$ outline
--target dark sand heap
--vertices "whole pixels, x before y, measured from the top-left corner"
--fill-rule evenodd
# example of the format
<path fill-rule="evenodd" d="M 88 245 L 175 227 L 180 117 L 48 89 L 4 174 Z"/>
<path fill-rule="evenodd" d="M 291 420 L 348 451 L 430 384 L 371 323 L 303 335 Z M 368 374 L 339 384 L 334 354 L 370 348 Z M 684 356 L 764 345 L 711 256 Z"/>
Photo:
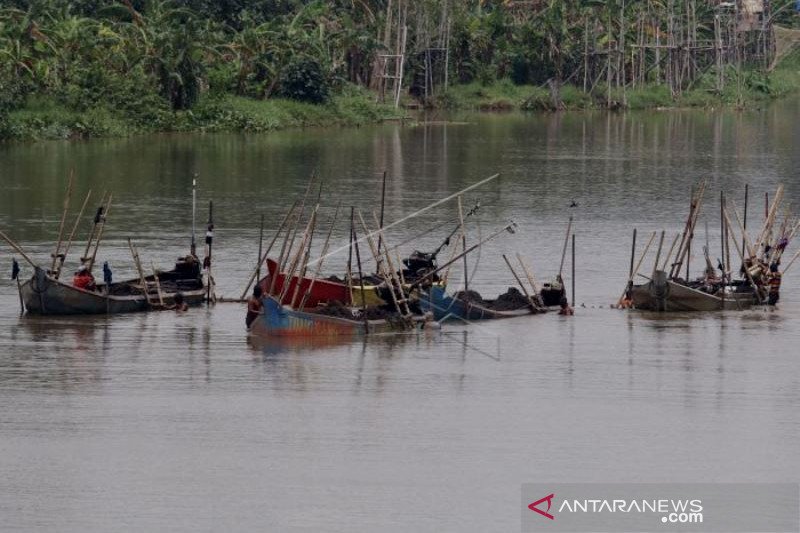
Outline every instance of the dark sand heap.
<path fill-rule="evenodd" d="M 509 287 L 507 291 L 493 300 L 484 300 L 482 296 L 476 291 L 461 291 L 455 294 L 455 298 L 496 311 L 510 311 L 525 308 L 530 306 L 530 302 L 527 297 L 514 287 Z"/>

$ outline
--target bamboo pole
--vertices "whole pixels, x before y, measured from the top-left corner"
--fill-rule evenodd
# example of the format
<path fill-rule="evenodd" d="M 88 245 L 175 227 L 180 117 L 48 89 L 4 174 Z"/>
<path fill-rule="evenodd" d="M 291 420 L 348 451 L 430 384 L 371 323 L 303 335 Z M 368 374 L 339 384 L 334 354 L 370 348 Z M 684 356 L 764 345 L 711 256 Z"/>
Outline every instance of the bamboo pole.
<path fill-rule="evenodd" d="M 664 259 L 661 268 L 662 271 L 666 271 L 666 267 L 668 266 L 669 262 L 675 247 L 681 234 L 678 232 L 673 240 L 668 252 Z"/>
<path fill-rule="evenodd" d="M 534 293 L 539 299 L 541 298 L 540 293 L 541 292 L 537 285 L 535 277 L 532 270 L 528 266 L 525 262 L 520 254 L 516 252 L 516 256 L 519 263 L 529 282 Z M 540 306 L 542 303 L 540 300 L 539 302 Z"/>
<path fill-rule="evenodd" d="M 302 283 L 306 276 L 307 268 L 310 257 L 310 253 L 314 234 L 316 229 L 317 217 L 317 210 L 315 210 L 311 219 L 311 227 L 309 232 L 307 241 L 301 249 L 301 260 L 298 266 L 298 280 L 295 286 L 290 305 L 290 307 L 294 308 L 298 297 L 300 294 L 300 290 Z"/>
<path fill-rule="evenodd" d="M 300 209 L 292 225 L 293 229 L 284 261 L 288 261 L 288 258 L 291 257 L 291 252 L 293 248 L 297 232 L 304 213 L 307 200 L 312 185 L 316 177 L 316 173 L 312 173 L 300 204 Z M 287 265 L 282 262 L 279 265 L 278 271 L 284 271 Z"/>
<path fill-rule="evenodd" d="M 387 173 L 384 169 L 382 178 L 381 197 L 380 210 L 379 229 L 382 229 L 384 225 L 385 207 L 386 189 L 386 185 Z M 379 235 L 378 241 L 377 250 L 380 255 L 383 244 L 383 240 Z"/>
<path fill-rule="evenodd" d="M 508 232 L 513 233 L 516 227 L 516 223 L 513 221 L 483 239 L 449 261 L 424 275 L 413 282 L 410 286 L 410 288 L 414 288 L 422 284 L 423 282 L 432 277 L 455 262 L 461 259 L 462 256 L 470 253 L 484 244 L 500 235 L 504 232 Z"/>
<path fill-rule="evenodd" d="M 286 233 L 282 244 L 275 270 L 275 274 L 271 276 L 269 290 L 269 296 L 274 296 L 273 292 L 278 278 L 282 275 L 283 271 L 282 267 L 284 260 L 284 256 L 287 252 L 287 247 L 290 236 L 292 232 L 292 225 L 296 224 L 298 219 L 296 217 L 291 219 L 286 229 Z M 284 284 L 286 283 L 286 279 L 284 276 Z"/>
<path fill-rule="evenodd" d="M 783 270 L 783 274 L 785 274 L 793 264 L 800 254 L 800 250 L 798 250 Z"/>
<path fill-rule="evenodd" d="M 529 305 L 534 312 L 538 310 L 537 306 L 527 289 L 527 288 L 522 281 L 513 267 L 505 254 L 502 255 L 505 262 L 519 286 L 522 290 L 529 302 Z"/>
<path fill-rule="evenodd" d="M 573 232 L 572 237 L 572 244 L 571 277 L 571 283 L 572 305 L 573 309 L 575 307 L 576 299 L 576 244 L 575 235 Z"/>
<path fill-rule="evenodd" d="M 74 224 L 69 237 L 64 251 L 60 260 L 60 264 L 56 271 L 55 280 L 59 277 L 65 261 L 72 244 L 75 235 L 81 219 L 93 191 L 89 190 L 79 213 L 75 220 Z"/>
<path fill-rule="evenodd" d="M 736 246 L 736 249 L 745 268 L 744 267 L 745 274 L 748 280 L 755 291 L 760 303 L 763 303 L 764 299 L 759 288 L 750 274 L 749 270 L 746 266 L 744 257 L 743 250 L 739 248 L 738 241 L 734 238 L 734 242 Z M 727 208 L 723 208 L 723 213 L 725 217 L 726 223 L 730 229 L 731 224 L 729 216 L 727 212 Z"/>
<path fill-rule="evenodd" d="M 368 229 L 362 215 L 359 210 L 358 216 L 365 234 L 370 250 L 377 264 L 385 271 L 385 266 L 382 266 L 372 237 L 372 234 Z M 381 275 L 385 283 L 389 286 L 391 299 L 394 306 L 399 315 L 403 316 L 404 315 L 402 311 L 393 286 L 389 279 L 388 275 Z"/>
<path fill-rule="evenodd" d="M 91 259 L 87 268 L 88 272 L 91 273 L 95 262 L 98 249 L 104 233 L 104 230 L 111 205 L 113 197 L 113 194 L 110 194 L 107 202 L 105 208 L 104 213 L 95 243 L 94 250 Z"/>
<path fill-rule="evenodd" d="M 283 286 L 280 294 L 279 301 L 282 305 L 285 297 L 290 289 L 292 281 L 308 242 L 308 238 L 319 204 L 317 204 L 309 219 L 298 249 L 290 263 L 290 268 L 286 271 Z M 302 280 L 298 277 L 296 284 L 300 283 Z"/>
<path fill-rule="evenodd" d="M 369 334 L 369 321 L 367 313 L 366 298 L 363 277 L 363 272 L 359 247 L 356 229 L 354 221 L 354 207 L 351 206 L 351 247 L 354 247 L 356 259 L 358 269 L 361 300 L 363 317 L 364 317 L 365 332 Z M 350 298 L 352 299 L 352 292 Z"/>
<path fill-rule="evenodd" d="M 633 231 L 631 254 L 629 272 L 629 276 L 632 280 L 634 267 L 635 257 L 635 253 L 637 233 L 637 229 L 635 227 Z"/>
<path fill-rule="evenodd" d="M 35 268 L 39 268 L 39 266 L 23 251 L 21 247 L 2 231 L 0 229 L 0 238 L 6 241 L 8 245 L 23 257 L 29 264 Z"/>
<path fill-rule="evenodd" d="M 568 245 L 570 237 L 573 220 L 573 216 L 569 216 L 569 220 L 566 235 L 562 251 L 561 261 L 558 276 L 560 280 L 561 278 L 564 264 Z"/>
<path fill-rule="evenodd" d="M 151 261 L 152 272 L 153 270 L 153 275 L 159 301 L 160 306 L 163 308 L 164 306 L 164 300 L 157 271 L 154 263 Z"/>
<path fill-rule="evenodd" d="M 63 205 L 62 215 L 59 226 L 58 239 L 54 253 L 52 255 L 51 273 L 55 273 L 56 267 L 58 263 L 60 251 L 63 239 L 63 234 L 67 215 L 69 208 L 73 188 L 74 174 L 74 169 L 70 174 L 68 181 L 66 193 Z"/>
<path fill-rule="evenodd" d="M 331 223 L 322 249 L 320 262 L 318 261 L 311 281 L 300 302 L 299 309 L 303 309 L 312 292 L 315 283 L 321 272 L 322 266 L 329 247 L 330 240 L 336 223 L 341 205 L 340 201 L 336 208 L 333 219 Z"/>
<path fill-rule="evenodd" d="M 635 267 L 631 272 L 627 281 L 624 289 L 621 295 L 618 300 L 618 305 L 620 305 L 626 294 L 630 285 L 631 285 L 643 262 L 649 249 L 657 234 L 655 230 L 651 235 L 651 236 L 640 257 Z"/>
<path fill-rule="evenodd" d="M 737 208 L 735 202 L 731 199 L 731 204 L 733 208 L 734 214 L 738 224 L 743 236 L 742 239 L 746 246 L 746 250 L 749 254 L 749 258 L 755 258 L 757 254 L 756 253 L 756 248 L 750 243 L 750 239 L 745 230 L 742 222 L 739 217 Z"/>
<path fill-rule="evenodd" d="M 660 237 L 659 244 L 657 249 L 651 277 L 654 280 L 656 272 L 658 269 L 659 263 L 664 242 L 665 234 L 665 230 L 662 230 Z"/>
<path fill-rule="evenodd" d="M 462 251 L 466 249 L 466 235 L 465 231 L 463 210 L 462 201 L 462 197 L 458 195 L 457 201 L 459 217 L 459 221 L 461 230 L 461 235 Z M 468 256 L 464 255 L 464 260 L 463 264 L 464 270 L 464 290 L 465 292 L 469 290 L 469 286 L 468 265 L 467 257 Z"/>
<path fill-rule="evenodd" d="M 248 292 L 254 281 L 260 280 L 260 270 L 261 266 L 266 260 L 269 254 L 280 235 L 289 218 L 296 208 L 298 203 L 296 200 L 284 217 L 279 226 L 272 240 L 265 251 L 260 255 L 258 263 L 240 299 L 244 300 L 246 297 Z M 263 229 L 263 215 L 262 217 L 262 231 Z M 279 272 L 276 272 L 276 276 L 280 273 Z"/>
<path fill-rule="evenodd" d="M 393 261 L 389 252 L 389 247 L 386 241 L 383 230 L 379 228 L 378 233 L 379 238 L 384 242 L 384 250 L 381 259 L 385 259 L 385 264 L 383 270 L 383 277 L 389 285 L 393 293 L 396 291 L 400 314 L 405 317 L 411 315 L 404 290 L 403 285 L 399 278 Z M 379 222 L 373 210 L 373 220 L 377 225 Z"/>
<path fill-rule="evenodd" d="M 134 263 L 140 278 L 141 289 L 148 305 L 151 305 L 151 299 L 149 294 L 148 285 L 146 279 L 137 250 L 133 244 L 130 238 L 127 239 L 129 247 Z"/>
<path fill-rule="evenodd" d="M 80 263 L 85 263 L 89 258 L 89 254 L 97 229 L 97 227 L 100 223 L 104 214 L 106 199 L 108 192 L 104 191 L 100 201 L 100 205 L 98 208 L 93 221 L 85 249 L 84 253 L 80 258 Z"/>
<path fill-rule="evenodd" d="M 260 217 L 259 245 L 258 248 L 258 260 L 256 268 L 256 278 L 260 280 L 261 274 L 261 266 L 262 262 L 260 258 L 262 257 L 263 251 L 264 224 L 264 214 L 262 213 Z"/>

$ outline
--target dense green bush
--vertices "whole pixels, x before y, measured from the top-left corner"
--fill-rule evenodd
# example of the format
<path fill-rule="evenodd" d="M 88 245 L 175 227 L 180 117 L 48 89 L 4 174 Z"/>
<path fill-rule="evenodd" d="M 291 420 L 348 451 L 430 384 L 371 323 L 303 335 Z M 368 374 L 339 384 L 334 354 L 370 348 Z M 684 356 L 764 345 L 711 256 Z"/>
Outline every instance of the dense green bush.
<path fill-rule="evenodd" d="M 316 60 L 308 58 L 294 60 L 285 67 L 281 75 L 279 95 L 298 101 L 318 104 L 328 102 L 331 93 L 330 81 L 326 76 L 320 64 Z"/>

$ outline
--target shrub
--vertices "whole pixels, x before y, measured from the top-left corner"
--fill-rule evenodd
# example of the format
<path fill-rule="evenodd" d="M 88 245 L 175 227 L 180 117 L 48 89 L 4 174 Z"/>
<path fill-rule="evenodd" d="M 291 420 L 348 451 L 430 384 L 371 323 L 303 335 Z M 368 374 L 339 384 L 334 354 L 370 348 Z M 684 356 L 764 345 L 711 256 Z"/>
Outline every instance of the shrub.
<path fill-rule="evenodd" d="M 294 100 L 311 103 L 325 103 L 329 100 L 331 90 L 330 81 L 325 74 L 319 62 L 313 59 L 295 59 L 286 66 L 281 74 L 279 95 Z"/>

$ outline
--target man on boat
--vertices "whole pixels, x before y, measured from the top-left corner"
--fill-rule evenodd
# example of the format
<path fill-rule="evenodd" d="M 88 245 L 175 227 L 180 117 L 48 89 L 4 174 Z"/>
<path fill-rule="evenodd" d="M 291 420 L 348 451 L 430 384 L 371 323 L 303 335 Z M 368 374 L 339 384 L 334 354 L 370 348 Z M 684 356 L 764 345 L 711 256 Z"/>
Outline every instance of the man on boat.
<path fill-rule="evenodd" d="M 95 281 L 94 277 L 85 265 L 81 265 L 78 270 L 75 274 L 73 278 L 73 286 L 77 288 L 90 291 L 95 289 Z"/>
<path fill-rule="evenodd" d="M 568 316 L 574 316 L 574 309 L 570 306 L 566 297 L 562 297 L 560 301 L 560 309 L 558 313 L 559 315 Z"/>
<path fill-rule="evenodd" d="M 256 284 L 253 290 L 253 294 L 248 300 L 247 304 L 246 327 L 249 329 L 253 322 L 257 319 L 259 315 L 263 314 L 263 305 L 261 300 L 263 292 L 260 285 Z"/>
<path fill-rule="evenodd" d="M 780 287 L 782 279 L 782 275 L 778 268 L 779 265 L 777 260 L 770 265 L 770 274 L 768 283 L 769 287 L 768 300 L 768 304 L 773 306 L 777 304 L 779 297 Z"/>

